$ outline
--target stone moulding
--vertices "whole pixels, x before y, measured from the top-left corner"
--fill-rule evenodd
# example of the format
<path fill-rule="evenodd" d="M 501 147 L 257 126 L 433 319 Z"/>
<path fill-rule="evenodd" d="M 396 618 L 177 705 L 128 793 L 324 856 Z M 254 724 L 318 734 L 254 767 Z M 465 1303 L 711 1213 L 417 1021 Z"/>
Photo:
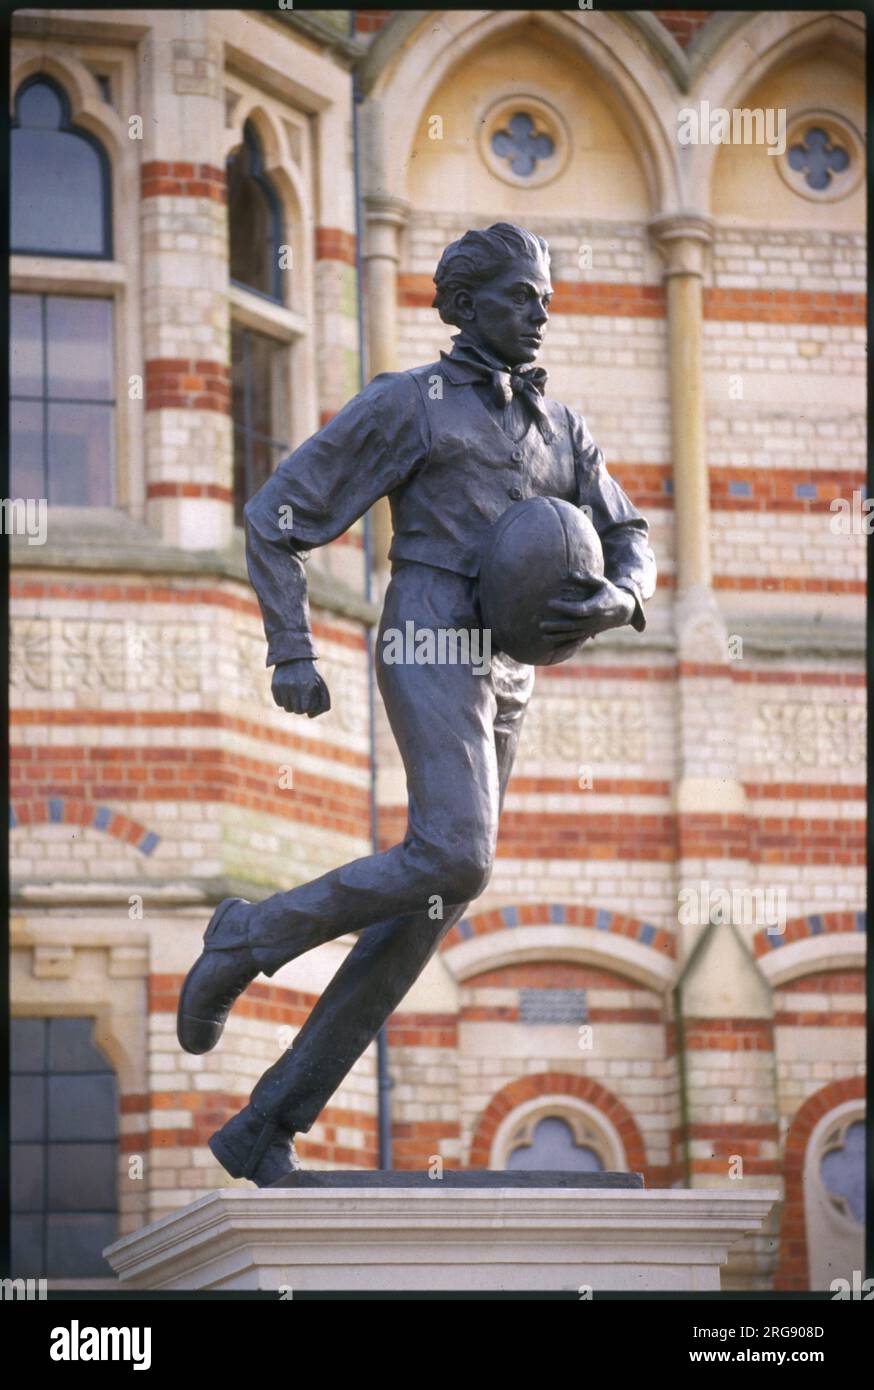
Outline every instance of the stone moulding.
<path fill-rule="evenodd" d="M 449 1290 L 578 1292 L 583 1285 L 597 1291 L 719 1291 L 719 1269 L 737 1239 L 761 1230 L 778 1193 L 772 1190 L 674 1189 L 657 1191 L 529 1188 L 442 1188 L 437 1181 L 429 1189 L 384 1187 L 281 1190 L 228 1188 L 215 1191 L 114 1243 L 104 1252 L 124 1289 L 263 1291 L 286 1297 L 297 1291 Z"/>

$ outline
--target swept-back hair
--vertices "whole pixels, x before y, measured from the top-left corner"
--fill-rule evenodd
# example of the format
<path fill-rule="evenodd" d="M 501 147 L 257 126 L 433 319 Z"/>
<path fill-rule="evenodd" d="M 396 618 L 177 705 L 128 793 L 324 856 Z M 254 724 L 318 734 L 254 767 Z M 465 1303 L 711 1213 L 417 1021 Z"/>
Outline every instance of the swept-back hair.
<path fill-rule="evenodd" d="M 522 258 L 549 267 L 549 246 L 544 239 L 514 224 L 498 223 L 483 231 L 471 230 L 445 248 L 433 277 L 436 289 L 432 307 L 436 308 L 445 323 L 457 326 L 453 305 L 455 292 L 462 290 L 473 291 L 505 272 L 512 264 Z"/>

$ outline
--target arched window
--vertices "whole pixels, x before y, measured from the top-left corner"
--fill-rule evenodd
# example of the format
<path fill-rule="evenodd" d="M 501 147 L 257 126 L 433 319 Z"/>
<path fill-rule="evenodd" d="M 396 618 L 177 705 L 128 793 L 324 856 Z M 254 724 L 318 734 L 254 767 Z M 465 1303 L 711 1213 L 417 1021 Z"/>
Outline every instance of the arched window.
<path fill-rule="evenodd" d="M 13 253 L 81 257 L 112 258 L 110 164 L 101 145 L 88 133 L 72 125 L 68 100 L 62 89 L 42 73 L 27 79 L 18 90 L 11 134 L 11 248 Z"/>
<path fill-rule="evenodd" d="M 508 1170 L 553 1170 L 599 1172 L 604 1170 L 604 1163 L 594 1148 L 578 1142 L 571 1126 L 563 1116 L 551 1115 L 540 1119 L 513 1138 L 515 1144 L 508 1156 L 506 1166 Z"/>
<path fill-rule="evenodd" d="M 261 146 L 252 121 L 244 124 L 242 145 L 227 161 L 228 206 L 230 249 L 230 279 L 236 284 L 264 295 L 278 302 L 283 302 L 280 252 L 283 236 L 281 208 L 276 193 L 264 170 Z"/>

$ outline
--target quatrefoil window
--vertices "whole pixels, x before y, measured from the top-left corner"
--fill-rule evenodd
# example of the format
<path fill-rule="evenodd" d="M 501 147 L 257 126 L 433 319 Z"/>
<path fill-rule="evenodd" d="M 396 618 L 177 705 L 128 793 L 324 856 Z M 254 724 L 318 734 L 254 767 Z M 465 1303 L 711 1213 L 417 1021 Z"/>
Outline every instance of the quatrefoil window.
<path fill-rule="evenodd" d="M 534 172 L 538 162 L 548 158 L 556 152 L 554 142 L 546 132 L 536 132 L 535 123 L 527 112 L 516 112 L 511 116 L 507 128 L 496 131 L 492 136 L 491 142 L 492 148 L 497 155 L 508 160 L 513 171 L 519 177 L 530 177 Z"/>
<path fill-rule="evenodd" d="M 562 172 L 568 159 L 570 143 L 567 125 L 559 111 L 543 98 L 530 93 L 518 92 L 493 103 L 478 119 L 480 153 L 492 173 L 504 182 L 526 189 L 540 186 L 555 179 Z"/>
<path fill-rule="evenodd" d="M 787 123 L 785 154 L 771 161 L 786 184 L 801 197 L 815 202 L 836 201 L 845 198 L 859 186 L 864 174 L 865 152 L 861 136 L 847 117 L 830 111 L 809 109 L 795 114 Z"/>
<path fill-rule="evenodd" d="M 791 169 L 804 174 L 807 185 L 817 191 L 825 190 L 831 185 L 834 175 L 845 172 L 849 168 L 850 158 L 847 150 L 841 146 L 833 143 L 828 132 L 820 126 L 813 126 L 806 132 L 803 143 L 792 145 L 788 152 L 788 161 Z"/>

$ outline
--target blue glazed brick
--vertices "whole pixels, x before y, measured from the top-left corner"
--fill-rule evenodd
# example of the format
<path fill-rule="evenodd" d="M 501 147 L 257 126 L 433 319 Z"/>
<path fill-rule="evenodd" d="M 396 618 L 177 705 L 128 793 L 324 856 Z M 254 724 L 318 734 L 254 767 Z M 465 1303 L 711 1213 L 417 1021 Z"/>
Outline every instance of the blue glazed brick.
<path fill-rule="evenodd" d="M 612 920 L 613 913 L 602 908 L 596 915 L 595 927 L 599 930 L 609 930 Z"/>
<path fill-rule="evenodd" d="M 550 923 L 565 923 L 565 910 L 563 905 L 559 904 L 550 904 Z"/>
<path fill-rule="evenodd" d="M 866 913 L 861 911 L 856 913 L 856 929 L 862 932 L 866 932 Z"/>
<path fill-rule="evenodd" d="M 514 927 L 518 925 L 518 915 L 515 907 L 507 907 L 502 910 L 502 915 L 505 922 L 508 927 Z"/>
<path fill-rule="evenodd" d="M 752 497 L 752 484 L 748 481 L 744 481 L 738 480 L 736 481 L 730 481 L 728 488 L 729 495 L 740 497 Z"/>
<path fill-rule="evenodd" d="M 458 930 L 463 939 L 467 940 L 472 938 L 474 934 L 471 922 L 467 919 L 463 919 L 458 924 Z"/>
<path fill-rule="evenodd" d="M 48 801 L 50 822 L 59 823 L 63 821 L 63 801 L 58 798 L 52 798 Z"/>
<path fill-rule="evenodd" d="M 159 843 L 160 837 L 154 832 L 148 832 L 140 841 L 138 847 L 144 854 L 148 855 L 152 853 Z"/>
<path fill-rule="evenodd" d="M 816 499 L 817 495 L 817 484 L 805 483 L 807 484 L 795 484 L 795 494 L 798 499 Z"/>
<path fill-rule="evenodd" d="M 818 915 L 813 915 L 808 918 L 808 921 L 811 933 L 815 935 L 821 934 L 824 931 L 822 917 Z"/>
<path fill-rule="evenodd" d="M 107 830 L 112 814 L 110 807 L 101 806 L 96 809 L 94 816 L 93 823 L 94 828 L 101 830 Z"/>
<path fill-rule="evenodd" d="M 641 943 L 647 945 L 651 944 L 656 932 L 655 926 L 648 924 L 643 924 L 640 930 L 638 938 Z"/>
<path fill-rule="evenodd" d="M 15 827 L 17 824 L 17 819 L 13 808 L 10 804 L 9 811 L 9 825 L 10 829 Z"/>

